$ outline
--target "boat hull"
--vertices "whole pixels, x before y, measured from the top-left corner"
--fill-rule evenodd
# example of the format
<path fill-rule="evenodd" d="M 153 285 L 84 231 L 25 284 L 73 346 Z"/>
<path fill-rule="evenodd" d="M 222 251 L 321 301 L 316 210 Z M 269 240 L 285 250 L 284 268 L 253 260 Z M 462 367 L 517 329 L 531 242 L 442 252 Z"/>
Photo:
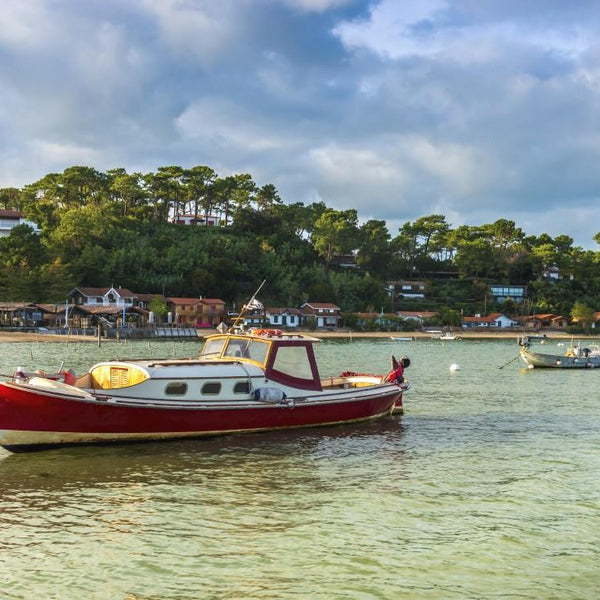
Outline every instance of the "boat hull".
<path fill-rule="evenodd" d="M 532 368 L 551 368 L 574 369 L 591 369 L 600 367 L 600 356 L 595 356 L 583 357 L 552 355 L 532 352 L 522 348 L 521 356 L 528 366 Z"/>
<path fill-rule="evenodd" d="M 317 398 L 303 398 L 275 405 L 252 402 L 188 407 L 179 405 L 175 407 L 130 405 L 120 399 L 116 402 L 109 396 L 98 397 L 37 390 L 11 383 L 2 383 L 0 387 L 0 446 L 14 452 L 41 449 L 45 447 L 79 444 L 132 442 L 208 436 L 282 429 L 331 425 L 374 419 L 392 413 L 403 391 L 392 385 L 376 389 L 326 394 Z"/>

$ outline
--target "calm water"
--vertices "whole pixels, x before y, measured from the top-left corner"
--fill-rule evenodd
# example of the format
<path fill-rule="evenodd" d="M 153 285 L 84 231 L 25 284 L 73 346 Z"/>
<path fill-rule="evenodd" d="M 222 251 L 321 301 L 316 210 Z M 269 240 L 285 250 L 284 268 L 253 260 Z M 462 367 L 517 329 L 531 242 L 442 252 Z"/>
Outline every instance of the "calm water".
<path fill-rule="evenodd" d="M 16 456 L 0 451 L 0 598 L 164 600 L 207 598 L 316 599 L 597 598 L 600 588 L 600 371 L 524 371 L 519 360 L 500 368 L 518 354 L 516 341 L 413 342 L 349 340 L 323 342 L 317 350 L 324 375 L 347 370 L 384 372 L 391 354 L 409 354 L 413 364 L 407 372 L 414 386 L 405 399 L 405 415 L 372 423 L 317 430 L 222 437 L 217 439 L 156 444 L 57 450 Z M 92 362 L 108 356 L 193 356 L 199 347 L 191 342 L 121 344 L 0 344 L 0 373 L 11 372 L 15 366 L 57 368 L 62 360 L 80 373 Z M 460 364 L 461 371 L 450 372 L 451 364 Z M 547 350 L 565 351 L 549 343 Z"/>

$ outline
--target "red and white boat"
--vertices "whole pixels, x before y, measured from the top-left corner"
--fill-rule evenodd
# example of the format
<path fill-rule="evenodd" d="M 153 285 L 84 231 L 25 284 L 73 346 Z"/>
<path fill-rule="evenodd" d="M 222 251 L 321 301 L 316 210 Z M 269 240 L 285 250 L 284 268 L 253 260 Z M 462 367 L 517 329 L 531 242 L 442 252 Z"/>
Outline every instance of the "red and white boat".
<path fill-rule="evenodd" d="M 14 452 L 33 450 L 62 445 L 160 440 L 340 424 L 378 418 L 402 410 L 402 396 L 411 384 L 390 382 L 383 376 L 345 373 L 338 377 L 320 378 L 313 347 L 318 338 L 300 334 L 286 334 L 276 330 L 255 331 L 217 334 L 207 337 L 199 358 L 188 359 L 108 361 L 95 364 L 84 376 L 77 378 L 70 373 L 58 379 L 38 374 L 15 373 L 10 380 L 0 383 L 0 446 Z"/>

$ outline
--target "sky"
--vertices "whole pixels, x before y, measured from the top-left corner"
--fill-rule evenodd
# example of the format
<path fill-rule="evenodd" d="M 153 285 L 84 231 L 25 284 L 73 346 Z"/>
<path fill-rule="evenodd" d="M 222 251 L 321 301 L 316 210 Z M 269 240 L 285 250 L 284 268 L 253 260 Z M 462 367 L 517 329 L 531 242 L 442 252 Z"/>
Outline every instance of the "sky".
<path fill-rule="evenodd" d="M 529 0 L 73 0 L 1 0 L 0 17 L 0 187 L 20 187 L 73 165 L 86 165 L 101 171 L 123 166 L 128 172 L 154 172 L 159 166 L 211 166 L 219 176 L 248 172 L 258 185 L 274 184 L 285 203 L 321 201 L 335 210 L 356 209 L 361 220 L 384 219 L 393 237 L 403 223 L 431 214 L 444 214 L 450 226 L 487 224 L 502 218 L 512 220 L 528 234 L 570 235 L 577 246 L 598 250 L 593 238 L 600 230 L 600 11 L 596 1 Z"/>

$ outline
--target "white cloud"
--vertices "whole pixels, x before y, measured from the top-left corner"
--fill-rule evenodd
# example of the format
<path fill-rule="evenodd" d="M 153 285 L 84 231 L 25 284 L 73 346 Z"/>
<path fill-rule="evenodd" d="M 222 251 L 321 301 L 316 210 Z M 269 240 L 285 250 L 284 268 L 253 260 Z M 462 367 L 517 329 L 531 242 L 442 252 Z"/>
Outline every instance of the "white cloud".
<path fill-rule="evenodd" d="M 355 1 L 353 0 L 282 0 L 285 4 L 291 7 L 304 12 L 311 12 L 322 13 L 332 9 L 351 4 Z"/>
<path fill-rule="evenodd" d="M 462 62 L 484 62 L 501 59 L 512 46 L 528 46 L 537 48 L 542 51 L 556 52 L 572 58 L 582 54 L 595 44 L 593 35 L 583 27 L 559 22 L 549 23 L 533 21 L 529 18 L 516 22 L 508 13 L 504 19 L 491 22 L 484 18 L 485 10 L 468 12 L 460 3 L 447 0 L 422 0 L 418 2 L 400 3 L 394 0 L 383 0 L 374 4 L 368 17 L 341 23 L 333 31 L 349 49 L 368 49 L 383 57 L 394 59 L 409 57 L 431 57 L 442 55 L 444 60 L 456 60 Z"/>
<path fill-rule="evenodd" d="M 247 0 L 220 0 L 216 2 L 209 0 L 184 1 L 180 0 L 138 0 L 149 14 L 153 16 L 163 44 L 181 60 L 188 61 L 192 60 L 204 66 L 210 66 L 227 54 L 233 47 L 238 45 L 246 15 L 251 2 Z"/>
<path fill-rule="evenodd" d="M 362 190 L 385 187 L 390 185 L 399 186 L 406 183 L 408 177 L 401 167 L 372 149 L 354 149 L 347 147 L 341 147 L 335 144 L 330 144 L 326 146 L 310 149 L 307 154 L 309 163 L 312 164 L 314 172 L 319 174 L 323 180 L 339 185 L 354 187 L 358 185 Z"/>
<path fill-rule="evenodd" d="M 175 126 L 179 134 L 185 139 L 198 141 L 209 146 L 240 151 L 247 153 L 277 150 L 288 150 L 291 142 L 284 133 L 278 133 L 270 129 L 269 123 L 256 120 L 256 116 L 242 108 L 226 101 L 214 101 L 207 100 L 196 102 L 187 107 L 175 121 Z"/>
<path fill-rule="evenodd" d="M 60 165 L 88 165 L 93 166 L 100 158 L 99 153 L 93 148 L 75 145 L 52 143 L 42 140 L 32 140 L 30 146 L 32 155 L 35 160 L 48 165 L 53 165 L 57 168 L 62 170 Z"/>
<path fill-rule="evenodd" d="M 43 47 L 49 36 L 55 29 L 53 21 L 47 10 L 47 2 L 43 0 L 32 0 L 25 2 L 18 0 L 3 0 L 0 12 L 2 19 L 2 27 L 0 27 L 0 47 L 23 49 L 28 51 L 39 50 Z"/>
<path fill-rule="evenodd" d="M 482 190 L 487 182 L 485 164 L 485 160 L 481 152 L 473 148 L 445 142 L 437 143 L 420 136 L 415 136 L 401 141 L 400 147 L 404 155 L 427 174 L 438 179 L 440 183 L 440 188 L 445 190 L 453 196 L 473 197 Z"/>
<path fill-rule="evenodd" d="M 207 164 L 222 174 L 249 172 L 259 184 L 274 183 L 286 202 L 322 200 L 336 208 L 356 208 L 361 218 L 379 218 L 395 224 L 440 211 L 452 224 L 491 222 L 505 215 L 530 233 L 571 234 L 587 244 L 600 228 L 598 110 L 600 102 L 600 61 L 597 50 L 600 16 L 594 2 L 554 0 L 511 1 L 433 0 L 402 2 L 387 0 L 118 0 L 6 0 L 0 4 L 0 186 L 20 186 L 77 163 L 101 169 L 119 166 L 147 172 L 165 164 Z"/>

